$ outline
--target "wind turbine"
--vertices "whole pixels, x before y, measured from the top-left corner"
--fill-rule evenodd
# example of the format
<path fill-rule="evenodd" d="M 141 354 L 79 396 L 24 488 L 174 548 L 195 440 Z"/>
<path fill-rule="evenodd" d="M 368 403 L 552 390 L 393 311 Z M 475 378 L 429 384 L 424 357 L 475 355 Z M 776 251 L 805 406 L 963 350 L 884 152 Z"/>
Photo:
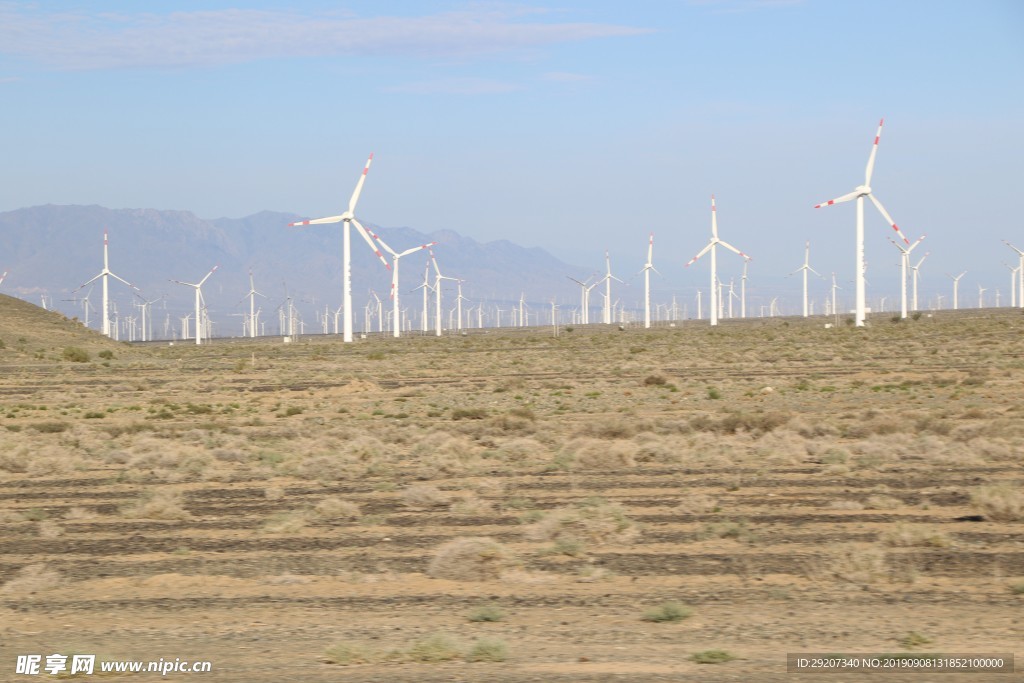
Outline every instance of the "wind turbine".
<path fill-rule="evenodd" d="M 838 317 L 838 311 L 836 305 L 836 291 L 842 288 L 837 285 L 836 278 L 836 273 L 833 271 L 832 276 L 831 301 L 832 315 Z"/>
<path fill-rule="evenodd" d="M 595 283 L 596 286 L 604 282 L 604 305 L 601 310 L 601 321 L 606 325 L 611 325 L 611 281 L 613 280 L 619 283 L 623 283 L 611 273 L 611 258 L 608 254 L 608 250 L 604 249 L 604 255 L 605 273 L 603 278 Z"/>
<path fill-rule="evenodd" d="M 645 328 L 650 328 L 651 324 L 650 305 L 650 271 L 657 271 L 652 262 L 653 252 L 653 231 L 649 236 L 649 243 L 647 256 L 647 260 L 642 270 L 645 280 Z"/>
<path fill-rule="evenodd" d="M 202 296 L 201 291 L 201 287 L 205 282 L 217 269 L 220 265 L 215 265 L 208 274 L 197 283 L 189 283 L 176 280 L 172 280 L 172 282 L 183 285 L 195 288 L 195 307 L 196 329 L 195 341 L 197 345 L 201 344 L 201 340 L 204 336 L 203 323 L 202 325 L 203 317 L 201 311 Z"/>
<path fill-rule="evenodd" d="M 746 290 L 747 272 L 750 259 L 746 258 L 743 263 L 743 271 L 741 279 L 741 318 L 746 318 Z"/>
<path fill-rule="evenodd" d="M 8 271 L 4 271 L 0 276 L 0 284 L 1 286 L 4 280 L 7 276 L 8 275 Z"/>
<path fill-rule="evenodd" d="M 980 284 L 978 284 L 979 298 L 979 308 L 984 308 L 984 299 L 983 297 L 984 293 L 989 288 L 985 288 Z"/>
<path fill-rule="evenodd" d="M 567 275 L 567 277 L 571 280 L 581 286 L 581 319 L 580 324 L 588 324 L 589 295 L 590 289 L 595 285 L 588 285 L 589 278 L 588 276 L 587 281 L 580 281 Z"/>
<path fill-rule="evenodd" d="M 431 250 L 428 250 L 433 264 L 436 275 L 434 287 L 436 308 L 435 313 L 436 336 L 442 336 L 442 280 L 448 280 L 457 281 L 457 278 L 450 277 L 442 275 L 437 264 L 436 258 Z"/>
<path fill-rule="evenodd" d="M 820 278 L 823 276 L 809 265 L 809 240 L 805 242 L 805 260 L 802 266 L 791 273 L 791 275 L 801 272 L 803 273 L 803 306 L 802 311 L 805 318 L 809 316 L 808 289 L 808 271 L 812 272 Z"/>
<path fill-rule="evenodd" d="M 368 159 L 349 202 L 348 209 L 341 215 L 311 220 L 300 221 L 288 224 L 291 226 L 301 226 L 342 222 L 343 226 L 343 342 L 353 342 L 352 325 L 351 268 L 351 252 L 350 225 L 354 224 L 360 234 L 387 269 L 391 268 L 365 229 L 356 218 L 354 212 L 373 158 L 372 152 Z"/>
<path fill-rule="evenodd" d="M 955 277 L 947 273 L 947 277 L 950 277 L 953 281 L 953 310 L 958 310 L 958 287 L 960 279 L 965 275 L 967 271 L 963 271 L 960 275 L 956 276 Z"/>
<path fill-rule="evenodd" d="M 865 294 L 864 231 L 864 197 L 868 197 L 893 229 L 899 234 L 906 244 L 910 244 L 909 240 L 905 237 L 879 200 L 874 196 L 870 184 L 884 118 L 880 122 L 866 168 L 864 184 L 858 186 L 851 192 L 815 206 L 819 208 L 856 199 L 856 243 L 855 276 L 856 287 L 855 326 L 864 326 L 866 317 Z"/>
<path fill-rule="evenodd" d="M 1017 281 L 1018 275 L 1022 270 L 1021 265 L 1015 268 L 1003 262 L 1003 264 L 1011 273 L 1011 307 L 1018 307 L 1017 290 Z"/>
<path fill-rule="evenodd" d="M 421 321 L 422 333 L 427 334 L 429 327 L 428 301 L 429 293 L 433 289 L 429 281 L 430 261 L 425 266 L 424 279 L 422 284 L 412 290 L 423 289 L 423 303 Z"/>
<path fill-rule="evenodd" d="M 926 252 L 916 265 L 912 266 L 913 274 L 913 308 L 916 312 L 918 309 L 918 287 L 919 269 L 923 262 L 931 252 Z"/>
<path fill-rule="evenodd" d="M 393 265 L 392 272 L 391 295 L 393 306 L 393 336 L 397 339 L 400 335 L 399 272 L 399 262 L 401 258 L 408 255 L 431 247 L 437 244 L 437 242 L 432 242 L 408 249 L 400 253 L 393 250 L 378 234 L 371 232 L 372 237 L 392 256 Z"/>
<path fill-rule="evenodd" d="M 905 247 L 890 238 L 890 242 L 900 250 L 901 254 L 901 317 L 906 319 L 908 310 L 907 303 L 907 290 L 906 283 L 910 252 L 924 240 L 927 235 L 923 235 L 909 247 Z M 916 269 L 915 272 L 915 282 L 914 309 L 916 310 L 917 306 L 916 291 Z"/>
<path fill-rule="evenodd" d="M 714 194 L 711 198 L 712 216 L 712 236 L 707 246 L 687 263 L 686 268 L 710 251 L 710 306 L 710 325 L 714 326 L 718 324 L 717 284 L 718 286 L 716 249 L 719 244 L 748 260 L 751 258 L 733 246 L 719 239 L 718 235 L 717 214 Z"/>
<path fill-rule="evenodd" d="M 250 338 L 255 338 L 257 335 L 257 330 L 255 302 L 255 296 L 260 296 L 266 299 L 266 296 L 254 289 L 253 270 L 249 269 L 250 289 L 245 296 L 250 298 L 249 328 L 249 334 Z"/>
<path fill-rule="evenodd" d="M 78 291 L 97 280 L 102 278 L 102 306 L 103 310 L 102 323 L 102 333 L 110 338 L 111 334 L 109 312 L 108 277 L 112 277 L 126 285 L 138 291 L 136 287 L 112 272 L 109 268 L 108 247 L 108 234 L 106 229 L 104 229 L 104 264 L 101 272 L 71 292 L 72 294 Z"/>
<path fill-rule="evenodd" d="M 1016 300 L 1018 307 L 1024 308 L 1024 252 L 1005 240 L 1004 243 L 1018 254 L 1019 259 L 1018 270 L 1021 272 L 1017 279 L 1018 292 Z"/>

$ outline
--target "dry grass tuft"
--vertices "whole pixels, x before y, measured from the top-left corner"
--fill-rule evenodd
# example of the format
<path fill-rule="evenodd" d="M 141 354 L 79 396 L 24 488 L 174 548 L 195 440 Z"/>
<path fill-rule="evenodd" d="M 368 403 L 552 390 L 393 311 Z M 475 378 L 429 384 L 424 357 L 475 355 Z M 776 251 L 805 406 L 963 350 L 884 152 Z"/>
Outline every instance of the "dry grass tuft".
<path fill-rule="evenodd" d="M 997 485 L 978 488 L 971 495 L 972 502 L 988 520 L 1010 522 L 1024 520 L 1024 492 L 1020 488 L 1008 485 Z"/>
<path fill-rule="evenodd" d="M 637 524 L 627 516 L 623 507 L 616 503 L 609 503 L 599 500 L 592 500 L 576 506 L 557 509 L 546 514 L 540 520 L 526 528 L 525 533 L 530 540 L 541 541 L 552 541 L 557 545 L 568 547 L 586 544 L 598 546 L 608 545 L 630 544 L 639 538 L 639 530 Z"/>
<path fill-rule="evenodd" d="M 66 582 L 57 571 L 48 569 L 45 563 L 38 563 L 25 566 L 20 570 L 15 577 L 0 587 L 0 594 L 18 596 L 34 594 L 62 586 Z"/>
<path fill-rule="evenodd" d="M 420 508 L 441 507 L 450 504 L 451 500 L 451 496 L 449 493 L 442 491 L 435 486 L 427 484 L 414 484 L 405 489 L 401 495 L 401 500 L 406 506 L 414 508 Z"/>
<path fill-rule="evenodd" d="M 948 547 L 953 543 L 947 534 L 930 526 L 905 523 L 897 523 L 894 527 L 882 533 L 879 538 L 881 542 L 889 546 L 898 547 L 926 547 L 941 548 Z"/>
<path fill-rule="evenodd" d="M 488 537 L 464 537 L 455 539 L 441 545 L 436 551 L 427 568 L 427 574 L 434 578 L 462 581 L 484 581 L 498 579 L 506 571 L 516 566 L 517 561 L 514 555 L 508 548 Z"/>
<path fill-rule="evenodd" d="M 185 520 L 193 517 L 185 508 L 182 493 L 171 490 L 163 489 L 144 493 L 137 502 L 132 505 L 122 508 L 121 513 L 124 517 L 163 520 Z"/>
<path fill-rule="evenodd" d="M 569 463 L 574 467 L 582 469 L 610 469 L 631 468 L 636 466 L 636 458 L 637 448 L 636 444 L 628 441 L 609 441 L 585 437 L 581 437 L 572 440 L 565 444 L 560 453 L 560 458 Z"/>
<path fill-rule="evenodd" d="M 361 518 L 362 514 L 358 505 L 340 498 L 331 496 L 323 499 L 316 504 L 312 511 L 312 516 L 319 520 L 328 521 L 342 519 L 356 519 Z"/>

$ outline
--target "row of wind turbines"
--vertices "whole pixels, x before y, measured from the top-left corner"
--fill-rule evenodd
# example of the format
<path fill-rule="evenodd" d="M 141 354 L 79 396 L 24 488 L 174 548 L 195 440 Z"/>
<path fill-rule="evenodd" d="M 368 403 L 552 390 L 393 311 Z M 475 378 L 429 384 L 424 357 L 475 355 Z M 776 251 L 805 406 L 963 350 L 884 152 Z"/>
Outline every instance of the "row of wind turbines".
<path fill-rule="evenodd" d="M 423 309 L 421 317 L 422 331 L 428 332 L 428 296 L 433 293 L 435 302 L 434 325 L 437 336 L 442 334 L 442 285 L 445 280 L 455 282 L 458 288 L 456 307 L 460 329 L 462 322 L 462 280 L 442 274 L 432 249 L 436 241 L 397 251 L 379 235 L 365 228 L 356 216 L 356 208 L 373 160 L 370 154 L 344 212 L 339 215 L 290 223 L 289 227 L 342 223 L 343 299 L 338 311 L 343 315 L 342 334 L 344 342 L 353 342 L 353 317 L 351 267 L 351 230 L 353 226 L 376 257 L 391 274 L 390 288 L 392 335 L 399 338 L 403 327 L 399 296 L 399 265 L 403 257 L 426 250 L 430 257 L 422 283 Z M 912 309 L 918 311 L 918 273 L 928 253 L 911 266 L 910 255 L 926 237 L 922 236 L 913 243 L 905 236 L 873 191 L 871 182 L 884 120 L 879 123 L 865 171 L 864 182 L 850 192 L 814 206 L 820 208 L 856 200 L 855 245 L 855 298 L 854 321 L 857 326 L 865 325 L 867 311 L 864 251 L 864 199 L 869 199 L 903 243 L 890 239 L 900 252 L 901 316 L 908 316 L 907 271 L 913 272 Z M 711 196 L 711 236 L 707 244 L 685 266 L 689 267 L 707 255 L 710 267 L 709 318 L 711 326 L 718 325 L 723 309 L 722 283 L 718 276 L 718 248 L 722 247 L 744 259 L 739 297 L 730 290 L 728 297 L 729 318 L 734 297 L 740 300 L 740 317 L 747 318 L 746 303 L 747 266 L 752 258 L 719 236 L 716 200 Z M 99 280 L 102 285 L 102 333 L 112 337 L 108 279 L 113 278 L 131 288 L 142 301 L 144 340 L 147 308 L 156 301 L 146 301 L 136 287 L 109 268 L 108 236 L 105 230 L 103 270 L 74 290 L 73 294 Z M 602 322 L 609 325 L 613 320 L 612 281 L 624 282 L 611 273 L 610 255 L 605 251 L 606 271 L 604 276 L 591 283 L 570 277 L 581 288 L 580 323 L 589 324 L 590 292 L 604 283 Z M 210 336 L 211 326 L 201 288 L 219 267 L 215 266 L 197 283 L 172 280 L 176 284 L 194 288 L 195 344 Z M 650 278 L 651 271 L 658 272 L 653 265 L 653 232 L 648 239 L 647 258 L 641 271 L 644 276 L 644 326 L 649 328 L 652 324 Z M 1024 307 L 1024 251 L 1003 240 L 1019 257 L 1019 266 L 1011 269 L 1011 288 L 1015 304 Z M 804 263 L 789 275 L 801 273 L 803 281 L 803 317 L 810 316 L 808 278 L 810 273 L 823 278 L 810 264 L 810 241 L 805 244 Z M 252 338 L 259 334 L 255 296 L 264 296 L 255 289 L 250 271 L 249 312 L 244 329 Z M 949 275 L 953 282 L 953 309 L 959 306 L 958 286 L 965 272 L 955 276 Z M 836 279 L 832 273 L 831 310 L 836 313 Z M 524 321 L 525 302 L 520 298 L 519 321 Z M 703 318 L 701 297 L 698 289 L 698 319 Z M 289 332 L 293 317 L 289 298 Z M 378 297 L 378 304 L 383 328 L 383 311 Z M 554 323 L 556 306 L 552 302 L 552 319 Z M 433 283 L 430 277 L 431 265 L 434 272 Z M 0 285 L 6 276 L 6 271 L 0 278 Z M 979 296 L 985 292 L 979 285 Z M 382 251 L 391 257 L 390 263 Z"/>

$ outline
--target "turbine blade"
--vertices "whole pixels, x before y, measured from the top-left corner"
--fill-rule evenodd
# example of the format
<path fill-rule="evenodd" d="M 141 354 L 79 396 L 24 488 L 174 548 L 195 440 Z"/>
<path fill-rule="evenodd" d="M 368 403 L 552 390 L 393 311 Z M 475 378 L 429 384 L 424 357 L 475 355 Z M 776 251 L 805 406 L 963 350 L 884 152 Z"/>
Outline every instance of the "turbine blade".
<path fill-rule="evenodd" d="M 365 229 L 354 217 L 351 221 L 355 226 L 368 245 L 384 265 L 386 269 L 391 270 L 391 266 L 387 261 Z"/>
<path fill-rule="evenodd" d="M 854 191 L 849 193 L 816 205 L 814 208 L 823 208 L 823 207 L 852 200 L 858 197 L 860 192 Z"/>
<path fill-rule="evenodd" d="M 653 233 L 650 233 L 649 240 L 649 244 L 647 264 L 652 264 L 653 248 Z"/>
<path fill-rule="evenodd" d="M 399 254 L 397 254 L 397 257 L 403 257 L 410 254 L 420 250 L 427 249 L 437 244 L 435 241 L 430 243 L 421 245 L 417 247 L 410 248 Z"/>
<path fill-rule="evenodd" d="M 336 223 L 341 221 L 344 217 L 340 216 L 335 216 L 310 220 L 306 220 L 289 223 L 287 227 L 312 225 L 317 224 L 323 224 Z"/>
<path fill-rule="evenodd" d="M 388 245 L 384 241 L 379 235 L 371 230 L 368 230 L 369 233 L 375 241 L 379 243 L 385 250 L 393 256 L 398 256 L 398 254 Z"/>
<path fill-rule="evenodd" d="M 201 287 L 210 276 L 219 268 L 219 264 L 214 266 L 208 274 L 198 283 L 197 287 Z"/>
<path fill-rule="evenodd" d="M 688 262 L 684 267 L 687 267 L 695 262 L 709 251 L 713 246 L 716 242 L 709 242 L 709 244 Z"/>
<path fill-rule="evenodd" d="M 866 169 L 865 178 L 865 184 L 869 188 L 874 166 L 884 119 L 881 119 L 879 123 L 878 129 L 869 158 Z"/>
<path fill-rule="evenodd" d="M 735 247 L 723 241 L 717 242 L 722 246 L 732 251 L 737 254 L 746 259 L 752 259 L 750 257 Z"/>
<path fill-rule="evenodd" d="M 354 212 L 373 158 L 373 153 L 371 153 L 368 159 L 351 198 L 350 199 L 348 210 L 350 214 Z"/>
<path fill-rule="evenodd" d="M 903 239 L 904 243 L 909 245 L 910 241 L 906 237 L 900 230 L 879 200 L 872 194 L 868 195 L 872 202 L 881 213 L 898 235 Z"/>
<path fill-rule="evenodd" d="M 712 231 L 713 239 L 717 239 L 718 237 L 717 215 L 715 199 L 714 194 L 711 197 L 712 223 Z"/>

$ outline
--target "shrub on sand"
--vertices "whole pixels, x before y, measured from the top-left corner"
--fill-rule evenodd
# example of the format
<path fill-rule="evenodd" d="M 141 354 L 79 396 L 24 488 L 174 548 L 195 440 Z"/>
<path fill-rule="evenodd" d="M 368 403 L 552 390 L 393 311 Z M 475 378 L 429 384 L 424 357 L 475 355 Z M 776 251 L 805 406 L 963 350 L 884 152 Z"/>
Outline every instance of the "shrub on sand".
<path fill-rule="evenodd" d="M 436 551 L 427 568 L 427 574 L 434 578 L 462 581 L 482 581 L 498 579 L 505 572 L 517 564 L 514 554 L 503 545 L 487 537 L 460 537 L 443 544 Z"/>

